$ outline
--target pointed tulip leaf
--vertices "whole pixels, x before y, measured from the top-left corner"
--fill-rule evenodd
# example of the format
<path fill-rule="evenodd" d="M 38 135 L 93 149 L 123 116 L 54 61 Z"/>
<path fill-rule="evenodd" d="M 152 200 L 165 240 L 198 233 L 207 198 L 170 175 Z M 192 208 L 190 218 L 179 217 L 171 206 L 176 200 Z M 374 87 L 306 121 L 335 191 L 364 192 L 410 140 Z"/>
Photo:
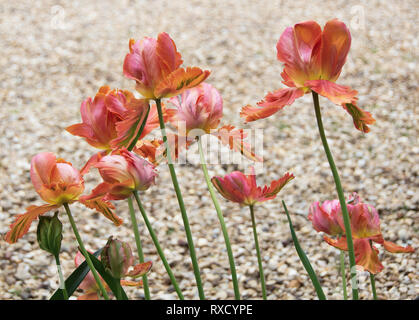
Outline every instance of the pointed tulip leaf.
<path fill-rule="evenodd" d="M 320 283 L 316 275 L 314 270 L 311 265 L 308 258 L 303 250 L 300 245 L 292 223 L 291 219 L 284 201 L 282 201 L 283 206 L 287 216 L 292 237 L 294 245 L 299 257 L 313 284 L 315 288 L 319 300 L 326 300 L 326 297 L 323 291 Z"/>

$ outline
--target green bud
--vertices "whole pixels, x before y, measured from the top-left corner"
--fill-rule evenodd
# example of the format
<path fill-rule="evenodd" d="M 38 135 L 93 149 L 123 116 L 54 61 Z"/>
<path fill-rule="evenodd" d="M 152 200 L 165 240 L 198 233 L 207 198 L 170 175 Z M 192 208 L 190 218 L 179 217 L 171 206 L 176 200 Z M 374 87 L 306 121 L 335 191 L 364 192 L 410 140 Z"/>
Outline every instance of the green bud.
<path fill-rule="evenodd" d="M 37 238 L 40 248 L 50 253 L 55 256 L 59 255 L 61 247 L 61 242 L 63 237 L 62 234 L 62 224 L 58 217 L 58 212 L 56 212 L 53 217 L 43 216 L 39 217 L 39 222 L 37 230 Z"/>
<path fill-rule="evenodd" d="M 111 236 L 102 251 L 101 256 L 101 260 L 106 270 L 116 279 L 120 279 L 126 275 L 129 268 L 133 264 L 134 258 L 132 254 L 132 251 L 128 243 L 115 239 Z"/>

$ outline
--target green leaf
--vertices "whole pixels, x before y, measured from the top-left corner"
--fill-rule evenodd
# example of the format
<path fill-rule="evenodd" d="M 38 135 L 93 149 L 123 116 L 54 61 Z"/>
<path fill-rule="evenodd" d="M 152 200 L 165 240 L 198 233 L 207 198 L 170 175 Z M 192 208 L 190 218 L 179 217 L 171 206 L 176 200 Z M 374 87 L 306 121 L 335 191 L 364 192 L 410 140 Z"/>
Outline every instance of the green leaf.
<path fill-rule="evenodd" d="M 79 265 L 65 281 L 65 286 L 67 290 L 69 296 L 71 296 L 79 286 L 90 270 L 86 261 L 83 262 L 83 263 Z M 50 300 L 64 300 L 64 297 L 61 289 L 57 289 L 51 297 Z M 99 256 L 102 250 L 101 248 L 92 254 L 96 257 Z"/>
<path fill-rule="evenodd" d="M 95 255 L 88 253 L 96 270 L 100 275 L 109 287 L 114 294 L 117 300 L 128 300 L 128 298 L 120 283 L 120 279 L 116 279 L 111 276 L 109 272 L 106 271 L 103 265 L 100 260 L 97 259 Z"/>
<path fill-rule="evenodd" d="M 296 234 L 294 230 L 292 222 L 286 206 L 284 201 L 282 201 L 283 206 L 287 216 L 292 237 L 294 245 L 298 254 L 298 255 L 314 286 L 319 300 L 326 300 L 326 298 L 319 281 L 310 263 L 308 258 L 303 250 L 300 245 Z"/>

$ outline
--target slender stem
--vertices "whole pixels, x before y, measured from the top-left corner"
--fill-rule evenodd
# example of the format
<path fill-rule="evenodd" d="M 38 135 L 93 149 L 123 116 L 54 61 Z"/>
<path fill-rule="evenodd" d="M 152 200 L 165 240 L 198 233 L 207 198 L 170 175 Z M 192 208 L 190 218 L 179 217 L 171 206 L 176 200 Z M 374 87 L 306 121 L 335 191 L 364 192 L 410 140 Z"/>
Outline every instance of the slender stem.
<path fill-rule="evenodd" d="M 181 291 L 168 262 L 160 245 L 156 235 L 153 229 L 145 211 L 143 207 L 137 191 L 135 190 L 133 193 L 139 208 L 148 230 L 160 257 L 168 274 L 180 300 L 184 300 L 184 297 Z"/>
<path fill-rule="evenodd" d="M 352 290 L 352 296 L 354 300 L 358 300 L 358 289 L 356 271 L 355 261 L 354 248 L 351 229 L 350 220 L 341 183 L 337 169 L 333 159 L 333 157 L 328 144 L 323 125 L 322 121 L 320 108 L 318 95 L 316 92 L 312 92 L 315 111 L 319 132 L 328 161 L 333 175 L 341 207 L 343 217 L 348 248 L 352 283 L 351 282 Z"/>
<path fill-rule="evenodd" d="M 67 214 L 74 233 L 78 242 L 80 250 L 84 256 L 87 263 L 100 289 L 105 300 L 109 300 L 109 297 L 97 272 L 88 254 L 78 230 L 72 215 L 69 207 L 67 203 L 63 203 L 64 206 Z"/>
<path fill-rule="evenodd" d="M 191 259 L 195 276 L 197 286 L 200 299 L 203 300 L 205 299 L 205 295 L 203 289 L 199 268 L 196 256 L 194 244 L 190 227 L 189 222 L 184 203 L 177 178 L 176 173 L 172 161 L 171 154 L 165 128 L 160 99 L 155 100 L 156 103 L 163 140 L 164 141 L 167 155 L 168 165 L 172 181 L 175 191 L 181 212 L 186 235 Z"/>
<path fill-rule="evenodd" d="M 370 278 L 372 291 L 374 300 L 378 300 L 376 291 L 375 280 L 375 275 L 371 273 L 370 274 Z"/>
<path fill-rule="evenodd" d="M 131 220 L 135 238 L 139 260 L 140 263 L 144 263 L 144 256 L 142 248 L 141 240 L 137 221 L 133 205 L 132 199 L 130 196 L 128 199 L 128 203 L 129 207 Z M 150 292 L 149 288 L 147 275 L 145 274 L 146 275 L 142 276 L 144 291 L 144 295 L 146 300 L 150 300 Z"/>
<path fill-rule="evenodd" d="M 216 197 L 215 191 L 210 179 L 207 168 L 203 150 L 202 145 L 201 139 L 198 138 L 198 144 L 202 169 L 204 174 L 207 185 L 209 191 L 216 210 L 221 227 L 223 234 L 228 255 L 233 284 L 235 295 L 236 300 L 240 300 L 239 286 L 238 283 L 235 265 L 234 258 L 228 234 L 227 229 L 221 209 L 218 201 Z"/>
<path fill-rule="evenodd" d="M 147 121 L 150 110 L 150 105 L 148 105 L 148 106 L 145 117 L 136 136 L 127 149 L 130 151 L 132 151 L 132 150 L 135 146 L 143 131 Z"/>
<path fill-rule="evenodd" d="M 68 300 L 68 294 L 65 286 L 65 282 L 62 271 L 60 261 L 59 255 L 56 255 L 55 258 L 57 269 L 59 277 L 60 285 L 60 289 L 62 290 L 63 296 L 65 300 Z"/>
<path fill-rule="evenodd" d="M 348 296 L 347 295 L 347 286 L 346 281 L 345 262 L 345 254 L 343 250 L 340 250 L 340 268 L 342 280 L 342 284 L 343 294 L 344 300 L 347 300 Z"/>
<path fill-rule="evenodd" d="M 258 239 L 257 233 L 256 226 L 254 211 L 253 205 L 249 205 L 251 215 L 253 231 L 255 244 L 257 254 L 259 270 L 261 283 L 262 289 L 262 295 L 264 300 L 266 300 L 267 299 L 265 281 L 263 269 L 261 256 Z"/>

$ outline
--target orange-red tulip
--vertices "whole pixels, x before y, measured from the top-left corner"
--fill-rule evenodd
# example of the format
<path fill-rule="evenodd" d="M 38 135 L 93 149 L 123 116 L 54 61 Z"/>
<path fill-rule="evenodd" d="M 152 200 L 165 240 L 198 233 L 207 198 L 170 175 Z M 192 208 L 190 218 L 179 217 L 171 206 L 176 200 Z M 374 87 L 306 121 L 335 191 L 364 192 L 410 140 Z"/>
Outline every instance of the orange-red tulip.
<path fill-rule="evenodd" d="M 412 246 L 402 247 L 383 239 L 380 227 L 380 222 L 377 210 L 373 206 L 363 203 L 356 193 L 349 199 L 347 206 L 350 218 L 352 235 L 354 246 L 356 264 L 371 273 L 376 274 L 383 270 L 383 266 L 378 257 L 379 250 L 373 244 L 374 242 L 382 245 L 386 251 L 393 253 L 410 252 L 414 252 Z M 342 250 L 348 250 L 341 208 L 338 199 L 331 201 L 326 201 L 320 206 L 318 202 L 313 203 L 310 209 L 309 219 L 311 220 L 316 231 L 321 231 L 331 235 L 338 235 L 336 240 L 324 235 L 324 240 L 329 244 Z"/>
<path fill-rule="evenodd" d="M 189 88 L 197 86 L 209 76 L 210 72 L 202 70 L 196 67 L 180 68 L 180 66 L 183 62 L 174 42 L 167 33 L 162 32 L 158 35 L 157 39 L 146 37 L 138 41 L 131 39 L 129 42 L 129 48 L 130 52 L 126 55 L 124 63 L 123 70 L 125 76 L 136 81 L 136 90 L 147 99 L 158 99 L 177 95 Z"/>
<path fill-rule="evenodd" d="M 93 201 L 81 201 L 80 196 L 84 190 L 84 182 L 83 177 L 78 170 L 73 167 L 71 163 L 66 162 L 62 159 L 57 159 L 53 153 L 45 152 L 36 155 L 32 158 L 30 171 L 31 179 L 36 191 L 47 204 L 39 206 L 32 205 L 27 208 L 27 212 L 17 215 L 15 222 L 10 227 L 10 231 L 5 235 L 5 240 L 10 243 L 14 243 L 28 231 L 33 220 L 37 219 L 40 215 L 58 208 L 65 203 L 70 203 L 79 201 L 90 208 L 93 208 L 102 213 L 118 225 L 122 222 L 111 209 L 115 209 L 112 204 L 99 197 Z"/>
<path fill-rule="evenodd" d="M 350 48 L 351 40 L 350 32 L 343 22 L 334 19 L 327 22 L 323 30 L 315 21 L 300 22 L 293 27 L 288 27 L 281 36 L 277 44 L 277 59 L 284 64 L 284 69 L 281 74 L 284 84 L 290 88 L 280 89 L 272 93 L 268 93 L 264 99 L 258 103 L 258 107 L 246 106 L 241 110 L 241 116 L 248 122 L 268 117 L 280 110 L 286 105 L 290 105 L 298 98 L 309 92 L 313 91 L 327 98 L 337 105 L 341 105 L 352 117 L 355 126 L 359 131 L 370 132 L 368 125 L 373 124 L 375 120 L 370 113 L 357 106 L 357 92 L 346 86 L 339 85 L 335 83 L 340 74 Z"/>
<path fill-rule="evenodd" d="M 215 187 L 224 198 L 242 205 L 252 206 L 256 203 L 274 199 L 279 191 L 290 181 L 294 179 L 294 175 L 287 172 L 284 176 L 277 180 L 271 182 L 270 186 L 265 185 L 264 187 L 257 186 L 255 173 L 253 167 L 250 167 L 251 173 L 250 175 L 246 175 L 239 171 L 235 171 L 223 177 L 213 177 L 211 180 Z"/>

